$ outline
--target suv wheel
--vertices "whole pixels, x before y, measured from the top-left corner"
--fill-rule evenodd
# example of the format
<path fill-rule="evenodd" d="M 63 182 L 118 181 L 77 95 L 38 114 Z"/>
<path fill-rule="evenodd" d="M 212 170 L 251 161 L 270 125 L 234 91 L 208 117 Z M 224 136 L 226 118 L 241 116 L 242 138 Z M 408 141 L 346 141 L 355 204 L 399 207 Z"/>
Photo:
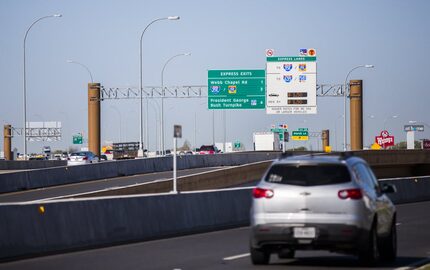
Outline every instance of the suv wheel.
<path fill-rule="evenodd" d="M 378 240 L 376 228 L 376 223 L 374 223 L 368 237 L 367 242 L 364 248 L 360 251 L 359 258 L 359 259 L 363 264 L 368 265 L 373 265 L 378 261 L 379 257 Z"/>
<path fill-rule="evenodd" d="M 397 238 L 396 225 L 396 221 L 397 220 L 393 219 L 389 236 L 382 239 L 381 240 L 381 249 L 380 247 L 381 259 L 382 259 L 386 261 L 393 261 L 396 259 L 397 253 Z"/>
<path fill-rule="evenodd" d="M 268 252 L 263 249 L 258 249 L 251 247 L 250 250 L 252 263 L 255 265 L 266 265 L 269 263 L 270 257 L 270 253 Z"/>

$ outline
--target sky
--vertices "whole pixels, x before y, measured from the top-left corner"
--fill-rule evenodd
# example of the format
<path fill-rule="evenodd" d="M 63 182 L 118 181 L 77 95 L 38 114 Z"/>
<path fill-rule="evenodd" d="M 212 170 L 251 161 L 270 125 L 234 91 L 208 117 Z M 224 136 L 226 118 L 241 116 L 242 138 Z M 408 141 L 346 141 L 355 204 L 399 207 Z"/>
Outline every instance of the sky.
<path fill-rule="evenodd" d="M 253 0 L 185 1 L 163 0 L 96 0 L 92 1 L 76 0 L 0 0 L 0 78 L 2 86 L 0 100 L 0 122 L 18 128 L 23 128 L 23 44 L 25 32 L 34 21 L 41 17 L 61 13 L 63 17 L 45 19 L 34 25 L 28 35 L 26 45 L 27 121 L 62 121 L 63 139 L 57 142 L 28 142 L 28 152 L 41 152 L 44 145 L 49 145 L 53 149 L 67 149 L 72 143 L 72 135 L 79 133 L 87 134 L 87 83 L 91 81 L 87 70 L 81 66 L 66 62 L 72 60 L 86 65 L 96 81 L 105 87 L 139 87 L 139 42 L 142 31 L 153 19 L 179 15 L 181 20 L 156 22 L 149 27 L 143 37 L 143 85 L 148 86 L 161 86 L 161 71 L 166 61 L 173 55 L 190 52 L 190 56 L 178 57 L 167 66 L 164 75 L 165 86 L 207 85 L 207 71 L 213 69 L 266 69 L 265 49 L 274 49 L 276 56 L 297 56 L 300 48 L 315 48 L 317 52 L 317 84 L 343 84 L 349 71 L 358 65 L 371 64 L 376 68 L 355 70 L 348 79 L 363 79 L 364 147 L 370 146 L 385 127 L 395 138 L 395 142 L 406 141 L 406 135 L 402 127 L 410 121 L 426 123 L 425 132 L 416 132 L 415 139 L 430 138 L 430 110 L 428 106 L 430 95 L 428 88 L 430 31 L 430 2 L 426 0 L 399 1 L 395 0 L 325 1 Z M 212 124 L 212 111 L 207 110 L 207 99 L 166 99 L 164 104 L 166 147 L 172 147 L 173 125 L 182 125 L 183 135 L 177 144 L 182 145 L 186 139 L 194 146 L 212 143 L 214 126 L 215 142 L 223 142 L 225 133 L 227 142 L 240 141 L 247 150 L 252 150 L 252 132 L 268 131 L 272 125 L 287 124 L 290 130 L 305 128 L 315 132 L 330 129 L 330 143 L 334 149 L 342 149 L 343 137 L 343 97 L 319 97 L 317 101 L 318 113 L 311 115 L 267 115 L 264 110 L 227 110 L 224 124 L 223 112 L 216 110 Z M 102 142 L 139 141 L 139 100 L 102 100 Z M 149 108 L 149 150 L 155 150 L 157 146 L 157 121 L 159 117 L 159 100 L 151 100 Z M 318 138 L 305 142 L 289 142 L 287 148 L 301 146 L 316 149 L 322 145 Z M 12 148 L 23 149 L 23 137 L 16 135 L 12 141 Z"/>

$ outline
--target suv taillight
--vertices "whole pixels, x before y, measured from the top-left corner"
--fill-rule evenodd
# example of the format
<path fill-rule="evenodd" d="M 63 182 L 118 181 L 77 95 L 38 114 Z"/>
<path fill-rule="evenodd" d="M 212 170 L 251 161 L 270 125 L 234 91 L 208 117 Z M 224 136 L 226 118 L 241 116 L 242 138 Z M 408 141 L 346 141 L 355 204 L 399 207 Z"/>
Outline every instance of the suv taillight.
<path fill-rule="evenodd" d="M 347 189 L 345 190 L 340 190 L 338 193 L 338 197 L 341 199 L 348 199 L 348 198 L 356 200 L 360 199 L 363 197 L 361 189 Z"/>
<path fill-rule="evenodd" d="M 275 195 L 274 194 L 273 190 L 260 188 L 259 189 L 258 187 L 253 189 L 253 197 L 258 199 L 259 198 L 271 198 Z"/>
<path fill-rule="evenodd" d="M 88 157 L 84 156 L 86 157 L 83 157 L 83 160 L 88 160 Z"/>

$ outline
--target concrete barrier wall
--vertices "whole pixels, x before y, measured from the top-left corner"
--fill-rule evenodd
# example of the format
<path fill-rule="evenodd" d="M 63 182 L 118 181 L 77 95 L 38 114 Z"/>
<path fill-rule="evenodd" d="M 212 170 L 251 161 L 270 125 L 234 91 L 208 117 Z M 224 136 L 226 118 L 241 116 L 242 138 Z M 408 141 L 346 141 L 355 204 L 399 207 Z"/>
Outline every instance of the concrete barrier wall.
<path fill-rule="evenodd" d="M 238 188 L 238 189 L 172 194 L 148 195 L 55 201 L 36 203 L 24 203 L 0 204 L 0 259 L 9 259 L 61 251 L 80 249 L 167 237 L 199 232 L 203 232 L 241 226 L 249 224 L 249 213 L 251 202 L 251 188 Z M 389 195 L 395 203 L 415 202 L 425 200 L 430 200 L 430 177 L 421 178 L 384 180 L 385 183 L 394 183 L 397 187 L 398 193 Z M 39 211 L 40 205 L 44 207 L 44 214 Z"/>
<path fill-rule="evenodd" d="M 12 192 L 16 191 L 46 187 L 50 186 L 67 184 L 100 179 L 140 174 L 166 171 L 173 170 L 172 157 L 160 157 L 154 158 L 102 162 L 94 164 L 71 166 L 67 166 L 10 173 L 0 174 L 0 193 Z M 198 155 L 182 156 L 178 157 L 178 170 L 186 169 L 221 166 L 235 166 L 259 161 L 275 159 L 279 156 L 279 152 L 245 152 L 241 153 L 237 153 L 213 155 Z"/>
<path fill-rule="evenodd" d="M 107 178 L 172 170 L 172 157 L 155 158 L 102 162 L 97 164 L 40 169 L 28 171 L 0 174 L 0 193 L 10 192 L 44 187 L 88 181 Z M 422 150 L 408 150 L 388 151 L 354 151 L 355 155 L 362 157 L 370 164 L 379 178 L 384 177 L 394 177 L 420 175 L 426 175 L 430 174 L 430 151 Z M 239 153 L 233 153 L 213 155 L 198 155 L 182 156 L 178 157 L 178 170 L 205 167 L 226 166 L 234 166 L 267 160 L 272 160 L 279 157 L 280 152 L 241 152 Z M 298 152 L 291 152 L 294 154 L 305 154 L 310 152 Z"/>
<path fill-rule="evenodd" d="M 38 160 L 20 161 L 16 161 L 0 160 L 0 170 L 25 170 L 32 169 L 47 168 L 52 167 L 65 166 L 67 163 L 67 161 L 57 160 Z"/>
<path fill-rule="evenodd" d="M 141 197 L 55 202 L 50 202 L 43 204 L 45 211 L 42 215 L 38 209 L 40 204 L 22 204 L 0 205 L 0 259 L 41 254 L 57 251 L 77 249 L 107 245 L 119 243 L 146 240 L 169 236 L 187 234 L 245 225 L 248 223 L 251 198 L 249 188 L 240 190 L 209 192 L 173 195 L 139 196 Z"/>
<path fill-rule="evenodd" d="M 180 192 L 185 191 L 198 191 L 212 189 L 218 189 L 222 188 L 235 187 L 259 180 L 272 162 L 271 160 L 269 161 L 264 161 L 223 169 L 186 176 L 178 177 L 178 189 Z M 156 193 L 169 192 L 173 190 L 173 180 L 163 180 L 148 183 L 144 183 L 135 185 L 104 190 L 69 196 L 75 198 L 84 198 L 106 196 L 118 196 L 144 194 L 152 194 Z"/>

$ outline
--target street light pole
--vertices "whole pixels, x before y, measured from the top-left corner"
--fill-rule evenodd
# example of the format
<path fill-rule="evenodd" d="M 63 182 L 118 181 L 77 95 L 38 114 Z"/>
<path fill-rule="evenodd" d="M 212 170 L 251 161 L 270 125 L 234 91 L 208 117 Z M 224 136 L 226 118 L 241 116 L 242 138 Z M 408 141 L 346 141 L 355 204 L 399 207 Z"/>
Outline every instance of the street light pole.
<path fill-rule="evenodd" d="M 154 101 L 153 103 L 149 103 L 152 107 L 154 111 L 155 117 L 155 133 L 156 137 L 155 144 L 155 152 L 157 156 L 160 152 L 160 137 L 159 133 L 160 125 L 161 125 L 159 119 L 159 111 L 161 115 L 161 110 L 159 104 L 154 100 L 153 100 Z"/>
<path fill-rule="evenodd" d="M 23 118 L 24 124 L 23 129 L 24 147 L 23 145 L 24 155 L 24 160 L 28 159 L 27 158 L 27 136 L 26 131 L 27 113 L 26 102 L 27 104 L 26 97 L 26 40 L 29 32 L 32 27 L 41 20 L 53 17 L 62 17 L 62 15 L 60 14 L 55 14 L 53 15 L 45 16 L 38 19 L 31 24 L 26 31 L 23 43 L 23 96 Z"/>
<path fill-rule="evenodd" d="M 67 60 L 66 62 L 68 63 L 72 63 L 77 64 L 85 68 L 89 74 L 91 81 L 91 83 L 94 83 L 92 74 L 88 67 L 85 65 L 79 62 L 71 60 Z"/>
<path fill-rule="evenodd" d="M 149 26 L 158 21 L 165 20 L 178 20 L 181 18 L 178 16 L 168 16 L 170 17 L 159 18 L 152 21 L 145 27 L 141 34 L 140 39 L 140 119 L 139 123 L 140 129 L 140 137 L 139 144 L 138 157 L 143 157 L 143 105 L 143 77 L 142 56 L 142 46 L 143 36 Z M 147 132 L 147 128 L 146 126 L 146 130 Z"/>
<path fill-rule="evenodd" d="M 374 68 L 374 65 L 360 65 L 351 69 L 347 75 L 345 80 L 344 87 L 344 128 L 344 145 L 343 150 L 346 151 L 347 151 L 347 113 L 346 115 L 347 108 L 346 110 L 347 104 L 347 81 L 350 74 L 355 70 L 359 68 Z"/>
<path fill-rule="evenodd" d="M 164 134 L 164 97 L 165 93 L 164 88 L 164 73 L 165 69 L 169 62 L 173 60 L 175 58 L 181 56 L 189 56 L 192 54 L 190 53 L 181 53 L 183 54 L 178 54 L 171 57 L 167 60 L 163 67 L 161 74 L 161 89 L 162 87 L 161 94 L 161 154 L 164 155 L 165 148 L 164 139 L 165 139 Z"/>

